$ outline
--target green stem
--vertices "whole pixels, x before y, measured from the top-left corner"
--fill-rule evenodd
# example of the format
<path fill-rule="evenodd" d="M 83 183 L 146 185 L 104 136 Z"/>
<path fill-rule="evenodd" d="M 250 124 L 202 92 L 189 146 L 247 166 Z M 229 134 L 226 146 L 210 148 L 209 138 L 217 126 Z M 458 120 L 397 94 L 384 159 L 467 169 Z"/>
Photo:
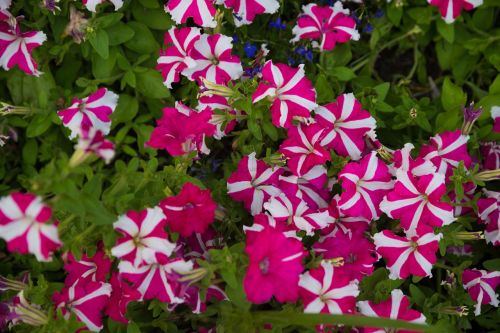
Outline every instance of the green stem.
<path fill-rule="evenodd" d="M 421 332 L 437 332 L 437 330 L 431 326 L 386 318 L 372 317 L 356 315 L 344 315 L 322 314 L 290 313 L 286 313 L 275 311 L 261 311 L 253 313 L 253 318 L 258 322 L 262 324 L 269 323 L 278 323 L 287 325 L 310 326 L 321 324 L 340 324 L 359 327 L 377 327 L 403 329 Z"/>

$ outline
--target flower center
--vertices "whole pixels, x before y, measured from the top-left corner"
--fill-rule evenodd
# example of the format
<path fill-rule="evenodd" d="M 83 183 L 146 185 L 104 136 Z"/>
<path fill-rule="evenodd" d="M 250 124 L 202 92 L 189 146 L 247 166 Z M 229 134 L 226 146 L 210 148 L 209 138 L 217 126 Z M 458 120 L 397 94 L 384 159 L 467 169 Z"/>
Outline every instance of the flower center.
<path fill-rule="evenodd" d="M 356 262 L 357 258 L 356 254 L 352 253 L 351 252 L 345 261 L 347 263 L 352 263 Z"/>
<path fill-rule="evenodd" d="M 195 205 L 191 203 L 187 203 L 184 207 L 184 209 L 192 209 L 196 206 Z"/>
<path fill-rule="evenodd" d="M 86 107 L 86 103 L 83 102 L 79 104 L 78 108 L 80 112 L 84 112 Z"/>
<path fill-rule="evenodd" d="M 260 261 L 259 266 L 259 268 L 263 274 L 267 274 L 269 270 L 269 266 L 270 264 L 269 259 L 270 258 L 266 257 L 264 259 Z"/>
<path fill-rule="evenodd" d="M 214 58 L 211 59 L 212 64 L 216 66 L 219 64 L 219 59 L 218 59 L 214 57 Z"/>

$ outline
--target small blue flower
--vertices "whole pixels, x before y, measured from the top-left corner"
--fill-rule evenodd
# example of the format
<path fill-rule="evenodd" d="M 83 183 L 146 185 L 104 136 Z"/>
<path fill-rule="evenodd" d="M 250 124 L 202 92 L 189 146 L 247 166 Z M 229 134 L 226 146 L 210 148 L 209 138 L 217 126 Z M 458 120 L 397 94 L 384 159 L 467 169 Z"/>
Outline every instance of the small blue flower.
<path fill-rule="evenodd" d="M 290 66 L 294 66 L 296 62 L 295 59 L 291 58 L 293 57 L 288 56 L 288 62 Z"/>
<path fill-rule="evenodd" d="M 380 18 L 384 16 L 384 11 L 382 9 L 378 9 L 374 14 L 375 19 L 376 18 Z"/>
<path fill-rule="evenodd" d="M 295 48 L 295 53 L 296 53 L 301 56 L 305 56 L 306 51 L 308 51 L 304 48 L 306 47 L 301 46 L 297 46 L 299 47 Z"/>
<path fill-rule="evenodd" d="M 307 50 L 305 54 L 306 61 L 307 59 L 310 62 L 312 62 L 313 58 L 313 54 L 312 50 Z"/>
<path fill-rule="evenodd" d="M 369 23 L 364 27 L 363 32 L 367 33 L 371 33 L 373 30 L 373 26 Z"/>
<path fill-rule="evenodd" d="M 235 44 L 239 43 L 240 40 L 238 35 L 237 34 L 233 34 L 232 39 L 233 44 Z"/>
<path fill-rule="evenodd" d="M 257 51 L 257 46 L 249 42 L 246 42 L 244 46 L 244 50 L 248 58 L 253 58 L 255 55 Z"/>
<path fill-rule="evenodd" d="M 286 25 L 283 23 L 282 22 L 280 17 L 279 17 L 274 21 L 270 21 L 269 23 L 269 27 L 272 28 L 279 30 L 284 30 L 286 29 Z"/>

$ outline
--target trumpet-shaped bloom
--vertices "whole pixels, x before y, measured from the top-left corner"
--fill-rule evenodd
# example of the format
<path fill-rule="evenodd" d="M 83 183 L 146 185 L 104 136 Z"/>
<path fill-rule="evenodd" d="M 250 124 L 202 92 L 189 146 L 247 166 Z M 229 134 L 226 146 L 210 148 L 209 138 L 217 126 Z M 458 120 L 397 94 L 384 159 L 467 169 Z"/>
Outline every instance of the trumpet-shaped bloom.
<path fill-rule="evenodd" d="M 301 124 L 297 127 L 291 127 L 288 131 L 288 138 L 283 141 L 279 150 L 287 159 L 287 165 L 293 174 L 300 177 L 308 172 L 315 166 L 324 164 L 326 161 L 330 160 L 330 154 L 321 143 L 321 140 L 324 135 L 324 129 L 317 124 L 306 125 Z"/>
<path fill-rule="evenodd" d="M 500 169 L 500 145 L 495 142 L 485 142 L 481 144 L 481 154 L 483 157 L 483 165 L 485 169 L 493 170 Z"/>
<path fill-rule="evenodd" d="M 231 174 L 227 181 L 227 187 L 229 196 L 235 200 L 243 202 L 246 209 L 250 211 L 253 216 L 262 212 L 264 202 L 268 201 L 270 197 L 275 196 L 281 193 L 280 189 L 278 188 L 279 176 L 284 170 L 280 168 L 272 168 L 267 166 L 263 161 L 256 159 L 255 152 L 242 158 L 238 165 L 237 170 Z"/>
<path fill-rule="evenodd" d="M 168 241 L 168 236 L 164 229 L 166 224 L 165 215 L 158 206 L 153 208 L 148 208 L 140 212 L 130 211 L 126 214 L 119 217 L 118 221 L 113 224 L 114 229 L 121 233 L 124 237 L 118 239 L 116 246 L 112 248 L 111 253 L 116 257 L 131 263 L 136 267 L 146 263 L 151 263 L 158 262 L 162 263 L 168 261 L 168 258 L 172 253 L 176 245 Z"/>
<path fill-rule="evenodd" d="M 183 74 L 191 80 L 195 80 L 200 83 L 203 78 L 211 82 L 218 84 L 224 84 L 232 80 L 238 79 L 243 73 L 243 69 L 239 57 L 232 55 L 232 38 L 221 34 L 216 34 L 212 35 L 202 34 L 200 38 L 195 42 L 189 54 L 189 66 L 183 70 Z"/>
<path fill-rule="evenodd" d="M 439 227 L 450 224 L 455 220 L 453 208 L 451 205 L 442 201 L 442 197 L 446 194 L 445 177 L 443 174 L 436 173 L 415 177 L 409 172 L 398 170 L 396 174 L 397 178 L 394 191 L 388 193 L 380 205 L 381 210 L 386 213 L 389 217 L 396 219 L 400 219 L 401 225 L 409 235 L 414 235 L 421 228 L 426 226 Z"/>
<path fill-rule="evenodd" d="M 217 27 L 214 18 L 216 11 L 213 4 L 214 0 L 169 0 L 165 6 L 165 11 L 171 15 L 173 20 L 178 24 L 186 23 L 187 19 L 191 17 L 197 25 L 204 27 L 211 28 Z"/>
<path fill-rule="evenodd" d="M 228 8 L 232 8 L 234 13 L 235 18 L 234 21 L 236 26 L 238 27 L 242 25 L 251 24 L 256 16 L 263 13 L 272 14 L 278 10 L 279 6 L 279 2 L 276 0 L 224 0 L 224 5 Z"/>
<path fill-rule="evenodd" d="M 391 291 L 391 297 L 388 299 L 379 303 L 375 303 L 371 301 L 361 301 L 357 303 L 360 313 L 366 316 L 375 317 L 390 318 L 390 319 L 407 321 L 412 323 L 425 324 L 426 318 L 422 313 L 411 309 L 409 300 L 400 289 L 395 289 Z M 367 333 L 383 333 L 387 330 L 378 328 L 368 328 L 366 327 L 362 330 Z M 397 330 L 398 333 L 412 333 L 415 331 L 403 330 Z"/>
<path fill-rule="evenodd" d="M 347 216 L 356 217 L 362 217 L 369 220 L 378 219 L 380 215 L 379 205 L 383 198 L 394 186 L 388 167 L 377 157 L 375 151 L 363 157 L 359 162 L 352 162 L 347 164 L 338 175 L 341 184 L 344 191 L 341 195 L 338 204 L 339 209 Z"/>
<path fill-rule="evenodd" d="M 192 27 L 179 28 L 173 27 L 165 33 L 164 43 L 167 47 L 166 49 L 160 51 L 160 56 L 158 59 L 156 69 L 161 71 L 164 81 L 164 85 L 169 88 L 172 88 L 172 83 L 180 81 L 179 73 L 186 69 L 188 65 L 186 60 L 195 42 L 201 37 L 200 28 L 190 28 Z"/>
<path fill-rule="evenodd" d="M 316 92 L 311 82 L 305 75 L 304 66 L 300 64 L 299 68 L 293 68 L 283 64 L 273 64 L 272 60 L 268 60 L 264 65 L 262 71 L 262 80 L 265 82 L 260 82 L 252 97 L 252 101 L 255 103 L 267 98 L 272 102 L 271 111 L 273 124 L 277 127 L 283 127 L 288 128 L 292 126 L 292 120 L 296 117 L 309 118 L 312 110 L 317 107 L 316 100 Z"/>
<path fill-rule="evenodd" d="M 477 201 L 478 211 L 478 216 L 480 221 L 486 224 L 485 237 L 486 241 L 496 246 L 500 246 L 500 192 L 490 191 L 484 190 L 487 197 L 485 198 L 481 198 Z"/>
<path fill-rule="evenodd" d="M 37 31 L 21 32 L 19 23 L 14 26 L 16 27 L 12 27 L 6 22 L 0 22 L 0 66 L 7 71 L 11 69 L 16 65 L 24 72 L 29 75 L 39 76 L 42 73 L 38 71 L 38 66 L 31 54 L 34 49 L 42 45 L 46 41 L 47 37 L 43 32 Z"/>
<path fill-rule="evenodd" d="M 202 297 L 200 288 L 196 286 L 189 286 L 186 291 L 182 295 L 185 300 L 185 304 L 189 306 L 194 314 L 199 314 L 206 311 L 208 303 L 211 301 L 219 301 L 228 300 L 228 297 L 222 289 L 215 285 L 211 285 L 207 287 L 205 297 Z M 169 310 L 171 311 L 178 305 L 173 303 Z"/>
<path fill-rule="evenodd" d="M 199 112 L 188 107 L 180 102 L 176 102 L 175 108 L 164 108 L 162 118 L 157 121 L 157 126 L 153 131 L 149 140 L 146 144 L 151 147 L 157 149 L 165 149 L 173 156 L 181 156 L 195 151 L 205 154 L 209 154 L 210 150 L 205 146 L 205 137 L 209 137 L 213 135 L 215 131 L 215 126 L 210 123 L 213 113 L 209 108 Z"/>
<path fill-rule="evenodd" d="M 121 277 L 133 283 L 133 288 L 140 292 L 142 300 L 158 299 L 159 301 L 169 303 L 182 303 L 183 299 L 179 297 L 180 287 L 178 280 L 179 274 L 187 273 L 192 270 L 194 264 L 190 261 L 185 261 L 179 258 L 169 260 L 163 264 L 152 263 L 143 265 L 139 267 L 134 267 L 129 261 L 121 261 L 118 267 Z"/>
<path fill-rule="evenodd" d="M 351 280 L 356 280 L 361 281 L 363 277 L 371 274 L 374 270 L 373 266 L 378 260 L 374 245 L 364 237 L 362 232 L 344 232 L 340 230 L 333 235 L 325 237 L 318 242 L 314 244 L 313 249 L 318 255 L 322 254 L 324 259 L 335 259 L 343 264 L 338 269 Z"/>
<path fill-rule="evenodd" d="M 202 190 L 194 184 L 187 182 L 182 188 L 180 193 L 176 196 L 168 197 L 161 202 L 160 206 L 166 217 L 168 227 L 173 231 L 179 233 L 184 237 L 188 237 L 194 233 L 202 233 L 207 229 L 210 224 L 214 222 L 217 205 L 212 199 L 210 190 Z"/>
<path fill-rule="evenodd" d="M 83 127 L 81 133 L 78 138 L 78 142 L 75 146 L 75 150 L 80 150 L 87 154 L 94 154 L 104 160 L 106 164 L 109 164 L 113 158 L 115 154 L 115 147 L 114 143 L 106 139 L 101 131 L 93 127 L 87 129 Z"/>
<path fill-rule="evenodd" d="M 472 161 L 467 149 L 467 144 L 469 136 L 462 135 L 460 129 L 453 132 L 444 132 L 435 136 L 430 139 L 430 144 L 422 146 L 420 153 L 420 156 L 427 160 L 431 161 L 437 168 L 437 172 L 444 174 L 448 177 L 452 174 L 453 169 L 457 167 L 460 161 L 463 161 L 466 168 L 470 168 Z"/>
<path fill-rule="evenodd" d="M 89 281 L 98 282 L 106 282 L 106 277 L 111 268 L 112 262 L 105 254 L 101 245 L 96 253 L 92 257 L 88 257 L 85 253 L 79 261 L 70 253 L 67 257 L 64 267 L 68 274 L 65 280 L 65 285 L 70 286 L 76 283 L 85 283 Z"/>
<path fill-rule="evenodd" d="M 252 237 L 247 239 L 245 251 L 249 257 L 249 264 L 243 282 L 244 290 L 249 301 L 256 304 L 268 302 L 274 295 L 279 302 L 296 301 L 298 297 L 298 291 L 299 275 L 303 271 L 302 260 L 306 253 L 301 242 L 296 239 L 286 237 L 282 232 L 270 227 L 266 227 L 261 231 L 257 233 L 252 233 Z"/>
<path fill-rule="evenodd" d="M 218 140 L 222 139 L 236 127 L 238 121 L 235 119 L 228 121 L 227 113 L 234 116 L 243 114 L 238 110 L 233 109 L 228 102 L 228 98 L 223 96 L 215 95 L 211 96 L 203 96 L 199 98 L 199 103 L 197 107 L 197 110 L 201 111 L 206 109 L 207 107 L 214 111 L 214 113 L 210 121 L 210 123 L 216 126 L 216 130 L 213 137 Z M 216 111 L 219 110 L 220 112 Z"/>
<path fill-rule="evenodd" d="M 125 317 L 127 311 L 127 307 L 130 302 L 137 301 L 141 299 L 141 293 L 137 290 L 128 285 L 117 273 L 113 273 L 110 280 L 110 283 L 112 287 L 112 292 L 107 306 L 105 310 L 106 315 L 115 321 L 121 322 L 126 324 L 130 321 Z"/>
<path fill-rule="evenodd" d="M 83 4 L 88 10 L 92 12 L 96 12 L 96 9 L 97 5 L 98 5 L 105 2 L 105 0 L 82 0 Z M 123 0 L 109 0 L 114 6 L 115 11 L 120 9 L 123 5 Z"/>
<path fill-rule="evenodd" d="M 330 215 L 335 219 L 335 223 L 328 228 L 322 230 L 322 234 L 335 234 L 339 230 L 345 233 L 356 232 L 363 232 L 368 229 L 371 220 L 363 217 L 357 216 L 346 216 L 343 212 L 339 207 L 340 196 L 338 194 L 333 197 L 328 208 L 329 208 Z"/>
<path fill-rule="evenodd" d="M 102 320 L 103 312 L 109 300 L 112 290 L 111 285 L 107 283 L 90 281 L 90 282 L 65 287 L 62 291 L 54 293 L 52 298 L 57 308 L 60 308 L 65 318 L 69 319 L 71 313 L 74 313 L 79 321 L 83 322 L 89 331 L 98 332 L 103 328 L 103 324 Z"/>
<path fill-rule="evenodd" d="M 500 306 L 498 296 L 495 291 L 500 282 L 500 271 L 495 271 L 489 272 L 484 270 L 470 269 L 465 269 L 462 276 L 463 284 L 464 289 L 468 292 L 471 298 L 476 302 L 475 311 L 476 316 L 480 315 L 481 311 L 481 304 L 489 304 L 496 307 Z"/>
<path fill-rule="evenodd" d="M 463 10 L 469 11 L 479 6 L 483 3 L 483 0 L 426 0 L 432 6 L 438 7 L 441 15 L 445 22 L 449 24 L 454 22 L 455 19 L 459 16 Z"/>
<path fill-rule="evenodd" d="M 355 160 L 359 160 L 365 147 L 365 143 L 364 136 L 370 131 L 375 129 L 376 125 L 375 120 L 368 111 L 362 109 L 361 103 L 356 99 L 352 93 L 344 94 L 338 97 L 335 102 L 319 107 L 315 110 L 315 119 L 319 124 L 325 128 L 325 134 L 321 142 L 325 146 L 332 148 L 340 155 L 345 157 L 348 156 Z"/>
<path fill-rule="evenodd" d="M 320 6 L 314 3 L 302 6 L 303 13 L 299 17 L 296 26 L 291 30 L 295 37 L 290 41 L 297 42 L 301 39 L 319 40 L 319 43 L 314 41 L 312 46 L 319 47 L 321 51 L 333 49 L 337 43 L 344 43 L 352 39 L 357 41 L 360 36 L 356 29 L 356 22 L 353 18 L 349 16 L 349 9 L 344 9 L 341 2 L 337 1 L 333 7 L 324 6 Z"/>
<path fill-rule="evenodd" d="M 400 170 L 410 172 L 415 176 L 419 176 L 431 174 L 436 172 L 436 167 L 430 161 L 426 160 L 421 157 L 417 157 L 415 160 L 411 155 L 411 151 L 414 149 L 414 145 L 410 143 L 406 143 L 402 149 L 396 150 L 393 154 L 393 164 L 391 170 L 395 176 L 396 170 Z"/>
<path fill-rule="evenodd" d="M 115 110 L 118 100 L 118 95 L 104 88 L 100 88 L 96 92 L 85 98 L 81 99 L 73 99 L 72 104 L 69 108 L 59 111 L 58 114 L 62 121 L 64 126 L 68 127 L 71 131 L 70 138 L 74 138 L 81 133 L 82 129 L 88 129 L 92 127 L 100 131 L 105 135 L 109 134 L 111 126 L 111 121 L 110 116 Z"/>
<path fill-rule="evenodd" d="M 300 288 L 299 292 L 304 305 L 304 312 L 309 313 L 321 313 L 342 314 L 355 312 L 356 298 L 359 293 L 358 282 L 350 280 L 348 276 L 344 274 L 340 268 L 336 268 L 330 263 L 326 261 L 322 261 L 320 267 L 311 270 L 301 275 L 299 283 Z"/>
<path fill-rule="evenodd" d="M 287 196 L 284 192 L 278 196 L 272 197 L 269 201 L 264 204 L 264 207 L 277 222 L 292 225 L 298 230 L 304 230 L 309 235 L 313 234 L 313 230 L 323 229 L 329 224 L 333 223 L 334 219 L 329 214 L 328 209 L 318 210 L 314 210 L 309 207 L 306 202 L 295 196 Z"/>
<path fill-rule="evenodd" d="M 377 252 L 386 260 L 387 266 L 390 272 L 389 278 L 394 279 L 404 279 L 411 275 L 419 276 L 423 277 L 428 276 L 432 276 L 431 271 L 433 265 L 437 260 L 436 255 L 439 241 L 442 237 L 442 234 L 435 235 L 429 227 L 422 231 L 422 236 L 403 237 L 395 235 L 392 231 L 385 230 L 374 235 L 373 237 Z"/>
<path fill-rule="evenodd" d="M 7 247 L 9 251 L 24 254 L 30 253 L 35 255 L 38 261 L 50 261 L 52 252 L 57 249 L 62 245 L 58 235 L 58 230 L 57 225 L 48 223 L 52 217 L 52 210 L 42 202 L 41 198 L 30 193 L 24 193 L 14 192 L 9 195 L 0 199 L 0 238 L 3 238 L 7 243 Z"/>
<path fill-rule="evenodd" d="M 318 165 L 313 167 L 300 177 L 289 173 L 288 171 L 288 175 L 283 175 L 279 177 L 280 181 L 279 186 L 282 190 L 282 191 L 288 195 L 293 195 L 305 201 L 311 209 L 326 208 L 328 205 L 329 192 L 326 186 L 328 180 L 327 171 L 325 167 L 321 165 Z"/>

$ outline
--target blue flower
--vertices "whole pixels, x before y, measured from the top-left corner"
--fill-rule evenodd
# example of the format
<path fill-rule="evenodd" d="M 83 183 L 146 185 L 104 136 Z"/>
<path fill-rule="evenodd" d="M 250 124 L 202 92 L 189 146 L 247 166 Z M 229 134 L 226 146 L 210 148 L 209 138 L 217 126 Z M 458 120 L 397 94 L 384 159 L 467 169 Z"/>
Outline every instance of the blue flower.
<path fill-rule="evenodd" d="M 284 30 L 286 29 L 286 25 L 283 23 L 282 22 L 280 17 L 279 17 L 274 21 L 270 21 L 269 23 L 269 27 L 272 28 L 279 30 Z"/>
<path fill-rule="evenodd" d="M 233 44 L 235 44 L 239 43 L 240 40 L 238 35 L 237 34 L 233 34 L 232 39 Z"/>
<path fill-rule="evenodd" d="M 249 42 L 246 42 L 244 46 L 244 50 L 248 58 L 253 58 L 255 55 L 257 51 L 257 46 Z"/>
<path fill-rule="evenodd" d="M 295 49 L 295 53 L 306 59 L 307 61 L 312 62 L 313 58 L 313 54 L 312 50 L 306 48 L 302 46 L 299 46 Z"/>
<path fill-rule="evenodd" d="M 376 18 L 380 18 L 384 16 L 384 11 L 382 9 L 378 9 L 374 14 L 375 19 Z"/>
<path fill-rule="evenodd" d="M 369 23 L 364 27 L 363 32 L 367 33 L 371 33 L 373 30 L 373 26 Z"/>

